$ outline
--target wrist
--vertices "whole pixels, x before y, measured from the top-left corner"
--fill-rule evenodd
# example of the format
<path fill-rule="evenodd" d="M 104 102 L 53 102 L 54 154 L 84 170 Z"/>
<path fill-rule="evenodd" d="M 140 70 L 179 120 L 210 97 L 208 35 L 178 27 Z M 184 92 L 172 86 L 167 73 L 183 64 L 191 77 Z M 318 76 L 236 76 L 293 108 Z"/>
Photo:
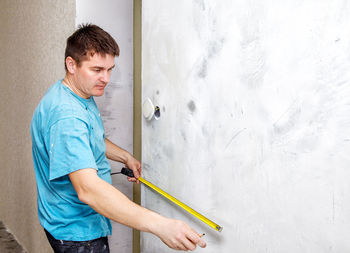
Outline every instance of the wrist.
<path fill-rule="evenodd" d="M 159 214 L 152 211 L 151 212 L 150 216 L 148 220 L 149 221 L 151 222 L 148 222 L 146 228 L 146 232 L 149 232 L 159 237 L 162 233 L 163 227 L 167 222 L 168 218 L 165 217 L 160 215 Z"/>
<path fill-rule="evenodd" d="M 123 155 L 122 156 L 123 162 L 126 166 L 132 159 L 132 156 L 129 152 L 125 151 Z"/>

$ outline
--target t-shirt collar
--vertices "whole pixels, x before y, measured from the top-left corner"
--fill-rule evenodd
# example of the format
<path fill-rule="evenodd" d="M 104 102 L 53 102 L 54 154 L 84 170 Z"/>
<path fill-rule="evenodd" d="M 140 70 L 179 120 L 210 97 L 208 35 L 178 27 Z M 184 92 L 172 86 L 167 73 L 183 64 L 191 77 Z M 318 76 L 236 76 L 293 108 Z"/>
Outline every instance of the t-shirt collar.
<path fill-rule="evenodd" d="M 90 98 L 86 99 L 79 96 L 75 93 L 69 88 L 65 85 L 63 83 L 63 78 L 62 80 L 61 78 L 60 83 L 64 88 L 64 89 L 70 93 L 80 101 L 84 103 L 85 106 L 86 104 L 86 106 L 93 102 L 93 96 L 90 96 Z"/>

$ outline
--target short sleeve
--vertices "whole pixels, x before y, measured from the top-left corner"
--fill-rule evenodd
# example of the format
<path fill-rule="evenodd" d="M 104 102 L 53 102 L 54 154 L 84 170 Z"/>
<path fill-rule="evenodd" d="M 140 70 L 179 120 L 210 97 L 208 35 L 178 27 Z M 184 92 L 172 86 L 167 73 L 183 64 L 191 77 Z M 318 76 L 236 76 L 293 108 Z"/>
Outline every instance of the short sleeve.
<path fill-rule="evenodd" d="M 90 145 L 89 136 L 90 136 L 88 126 L 84 121 L 74 117 L 70 117 L 56 121 L 50 128 L 49 137 L 49 152 L 50 164 L 49 179 L 53 180 L 78 170 L 86 168 L 90 168 L 97 169 L 96 162 Z"/>

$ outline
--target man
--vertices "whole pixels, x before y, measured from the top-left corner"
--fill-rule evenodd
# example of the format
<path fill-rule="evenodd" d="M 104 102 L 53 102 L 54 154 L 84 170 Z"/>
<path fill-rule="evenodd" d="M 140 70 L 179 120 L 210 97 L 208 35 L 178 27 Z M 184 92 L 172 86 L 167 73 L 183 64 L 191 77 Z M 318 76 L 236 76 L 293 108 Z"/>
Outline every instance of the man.
<path fill-rule="evenodd" d="M 33 116 L 31 127 L 33 159 L 37 183 L 39 220 L 44 229 L 50 243 L 55 252 L 109 252 L 107 236 L 111 234 L 111 226 L 110 219 L 133 228 L 155 234 L 167 245 L 171 248 L 179 250 L 194 250 L 197 244 L 202 247 L 206 247 L 205 243 L 195 231 L 182 221 L 167 218 L 159 215 L 132 202 L 111 184 L 110 167 L 107 158 L 123 163 L 134 172 L 135 178 L 127 178 L 134 183 L 141 174 L 141 164 L 129 153 L 105 138 L 103 124 L 97 107 L 92 96 L 102 96 L 109 79 L 114 65 L 114 58 L 119 55 L 119 48 L 114 39 L 106 32 L 97 26 L 93 25 L 83 25 L 67 39 L 65 58 L 66 76 L 49 88 L 36 109 Z"/>

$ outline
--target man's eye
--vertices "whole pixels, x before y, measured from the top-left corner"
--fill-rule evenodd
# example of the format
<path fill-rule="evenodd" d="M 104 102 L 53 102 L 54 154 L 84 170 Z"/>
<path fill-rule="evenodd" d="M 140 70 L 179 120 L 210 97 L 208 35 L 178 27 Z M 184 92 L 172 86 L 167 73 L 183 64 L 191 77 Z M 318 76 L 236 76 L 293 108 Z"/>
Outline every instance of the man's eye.
<path fill-rule="evenodd" d="M 99 69 L 95 69 L 93 70 L 98 73 L 102 70 Z"/>

